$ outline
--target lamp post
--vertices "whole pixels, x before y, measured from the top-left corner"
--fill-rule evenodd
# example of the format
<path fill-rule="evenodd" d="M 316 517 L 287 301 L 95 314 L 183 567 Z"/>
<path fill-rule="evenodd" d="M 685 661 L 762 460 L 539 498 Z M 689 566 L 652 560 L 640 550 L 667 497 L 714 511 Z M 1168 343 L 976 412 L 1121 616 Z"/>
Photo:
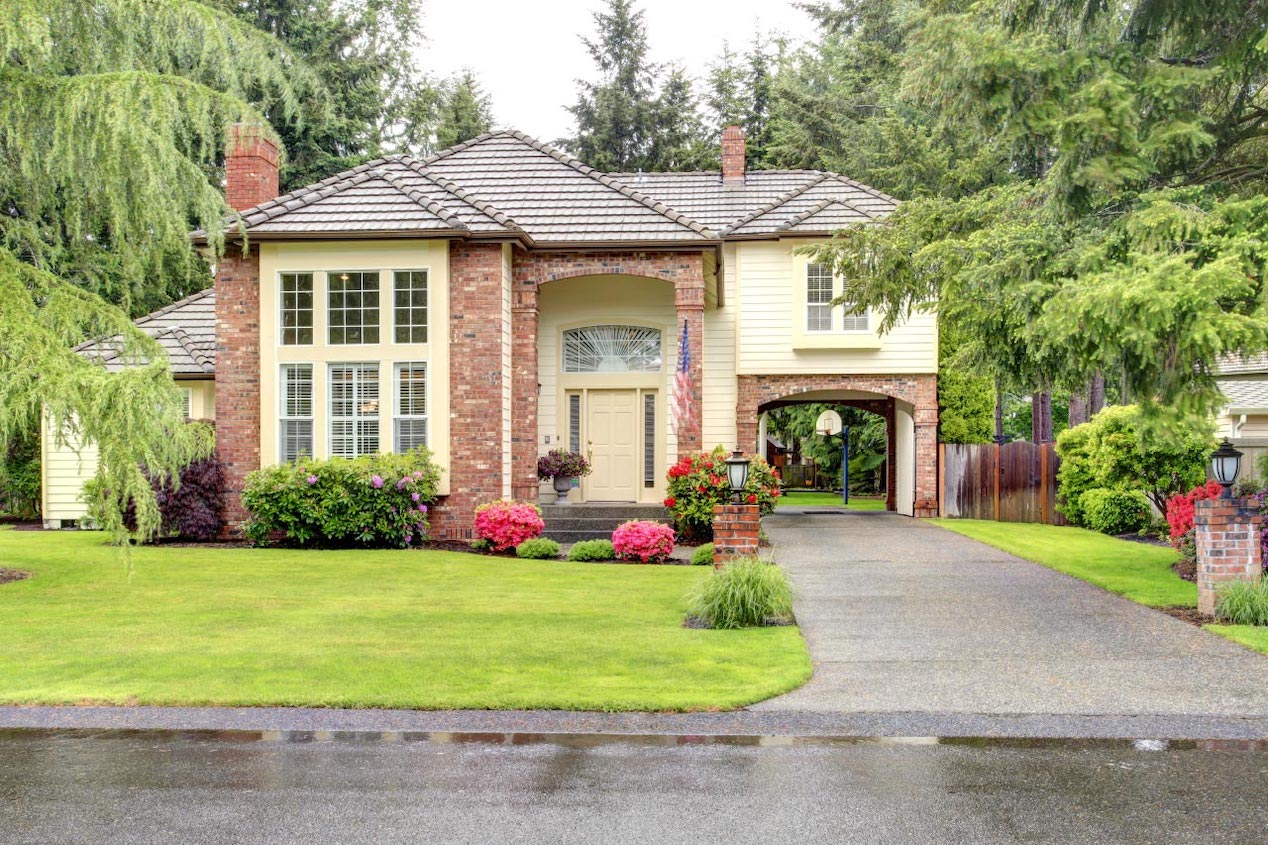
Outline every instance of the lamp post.
<path fill-rule="evenodd" d="M 1231 495 L 1231 487 L 1235 482 L 1239 473 L 1240 463 L 1243 453 L 1234 448 L 1226 437 L 1211 457 L 1212 473 L 1216 481 L 1223 486 L 1225 497 Z"/>
<path fill-rule="evenodd" d="M 750 465 L 750 459 L 744 456 L 743 452 L 737 447 L 726 460 L 728 479 L 732 495 L 732 504 L 741 504 L 743 491 L 746 489 Z"/>

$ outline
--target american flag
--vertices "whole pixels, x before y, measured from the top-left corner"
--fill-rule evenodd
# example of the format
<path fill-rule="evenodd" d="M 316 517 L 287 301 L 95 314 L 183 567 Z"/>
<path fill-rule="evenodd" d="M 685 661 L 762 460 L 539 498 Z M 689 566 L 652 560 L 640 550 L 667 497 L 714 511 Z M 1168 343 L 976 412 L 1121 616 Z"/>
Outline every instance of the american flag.
<path fill-rule="evenodd" d="M 688 322 L 684 318 L 678 360 L 678 369 L 675 382 L 675 427 L 680 445 L 686 436 L 699 432 L 699 419 L 694 394 L 691 372 L 691 354 L 690 350 Z"/>

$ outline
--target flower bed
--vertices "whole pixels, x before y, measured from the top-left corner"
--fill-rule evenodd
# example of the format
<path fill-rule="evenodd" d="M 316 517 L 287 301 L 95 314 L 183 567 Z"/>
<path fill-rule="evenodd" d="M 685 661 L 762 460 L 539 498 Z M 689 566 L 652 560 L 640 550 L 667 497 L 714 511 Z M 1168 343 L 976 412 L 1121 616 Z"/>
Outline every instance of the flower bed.
<path fill-rule="evenodd" d="M 663 503 L 673 516 L 680 538 L 707 541 L 712 539 L 713 510 L 716 505 L 729 503 L 732 495 L 727 474 L 725 450 L 719 447 L 709 453 L 685 454 L 668 472 L 667 496 Z M 772 513 L 781 494 L 779 480 L 771 466 L 761 456 L 750 456 L 750 469 L 743 499 L 745 503 L 758 505 L 761 517 Z"/>

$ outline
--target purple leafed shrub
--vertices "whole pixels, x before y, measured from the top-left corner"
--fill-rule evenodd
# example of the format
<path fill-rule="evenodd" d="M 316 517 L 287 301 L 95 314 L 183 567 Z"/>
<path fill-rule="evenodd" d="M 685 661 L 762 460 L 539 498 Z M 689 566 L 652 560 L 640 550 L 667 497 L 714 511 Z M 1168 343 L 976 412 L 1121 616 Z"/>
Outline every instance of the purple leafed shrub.
<path fill-rule="evenodd" d="M 208 457 L 194 461 L 181 471 L 179 485 L 161 484 L 157 479 L 151 478 L 162 520 L 159 538 L 176 538 L 194 541 L 211 541 L 218 537 L 224 525 L 223 515 L 224 499 L 222 466 L 215 453 Z M 130 530 L 135 530 L 135 509 L 130 504 L 125 513 L 125 523 Z"/>

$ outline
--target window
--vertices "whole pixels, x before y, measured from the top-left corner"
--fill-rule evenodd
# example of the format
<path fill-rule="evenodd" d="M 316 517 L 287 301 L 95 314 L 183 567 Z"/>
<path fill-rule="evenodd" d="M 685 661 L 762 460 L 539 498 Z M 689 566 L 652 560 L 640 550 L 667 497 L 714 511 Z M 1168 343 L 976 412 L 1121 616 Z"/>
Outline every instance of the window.
<path fill-rule="evenodd" d="M 832 302 L 835 296 L 842 292 L 836 288 L 836 282 L 828 265 L 810 263 L 806 269 L 806 332 L 867 332 L 870 326 L 868 313 L 854 314 L 846 313 L 853 307 L 849 304 L 833 306 Z M 840 324 L 837 323 L 836 313 L 841 313 Z"/>
<path fill-rule="evenodd" d="M 402 363 L 395 366 L 396 383 L 394 417 L 394 451 L 402 454 L 416 447 L 427 446 L 426 363 Z"/>
<path fill-rule="evenodd" d="M 569 428 L 569 451 L 576 453 L 581 453 L 581 394 L 570 394 L 568 398 Z"/>
<path fill-rule="evenodd" d="M 343 272 L 331 272 L 328 276 L 328 342 L 332 344 L 374 344 L 379 342 L 379 274 L 375 272 Z"/>
<path fill-rule="evenodd" d="M 564 331 L 564 373 L 656 373 L 661 371 L 661 332 L 655 329 L 635 326 L 600 325 Z"/>
<path fill-rule="evenodd" d="M 397 271 L 394 275 L 394 334 L 396 343 L 427 343 L 428 293 L 428 275 L 426 271 Z"/>
<path fill-rule="evenodd" d="M 183 388 L 182 390 L 184 407 L 184 416 L 187 420 L 192 418 L 192 388 Z"/>
<path fill-rule="evenodd" d="M 282 345 L 311 345 L 313 341 L 313 275 L 309 273 L 284 273 L 280 275 L 281 341 Z"/>
<path fill-rule="evenodd" d="M 643 428 L 644 440 L 644 487 L 649 489 L 655 486 L 656 477 L 655 464 L 656 420 L 656 397 L 654 393 L 643 393 L 644 411 L 644 424 Z"/>
<path fill-rule="evenodd" d="M 379 451 L 379 368 L 377 364 L 339 364 L 329 366 L 330 455 L 352 458 Z"/>
<path fill-rule="evenodd" d="M 833 277 L 830 268 L 823 264 L 807 264 L 806 289 L 807 311 L 806 316 L 806 330 L 810 332 L 832 331 Z"/>
<path fill-rule="evenodd" d="M 281 377 L 279 434 L 280 438 L 279 454 L 281 462 L 292 462 L 303 456 L 311 456 L 313 452 L 313 368 L 311 364 L 286 364 L 281 367 Z"/>

